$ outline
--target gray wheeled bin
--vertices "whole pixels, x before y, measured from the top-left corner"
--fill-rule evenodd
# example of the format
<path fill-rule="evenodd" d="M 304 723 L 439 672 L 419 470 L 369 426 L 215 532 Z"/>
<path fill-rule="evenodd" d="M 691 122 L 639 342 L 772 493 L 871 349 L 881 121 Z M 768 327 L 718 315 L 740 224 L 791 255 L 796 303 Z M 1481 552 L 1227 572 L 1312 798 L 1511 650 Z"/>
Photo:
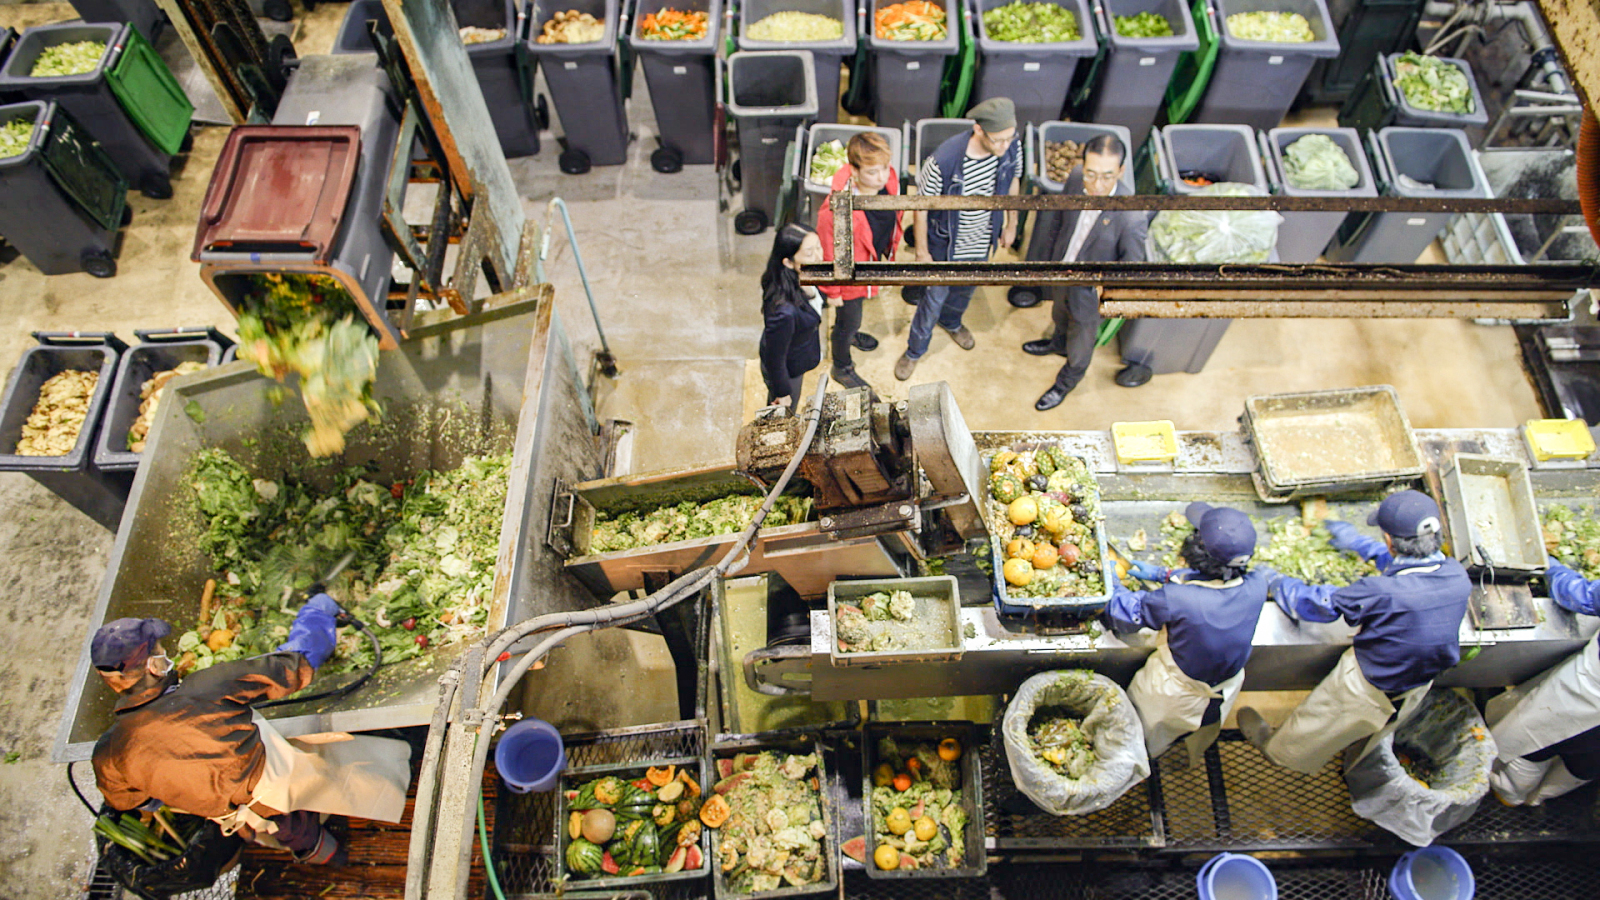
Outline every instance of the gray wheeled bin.
<path fill-rule="evenodd" d="M 155 199 L 171 198 L 170 163 L 172 156 L 152 143 L 125 109 L 110 84 L 107 76 L 127 40 L 128 24 L 92 24 L 72 23 L 34 27 L 22 33 L 0 72 L 0 91 L 38 100 L 55 100 L 105 150 L 128 184 Z M 107 48 L 97 68 L 79 75 L 32 78 L 29 74 L 43 50 L 55 45 L 89 40 L 105 42 Z"/>
<path fill-rule="evenodd" d="M 805 130 L 804 153 L 797 156 L 799 180 L 803 186 L 803 202 L 799 211 L 807 223 L 814 223 L 817 215 L 831 191 L 831 179 L 835 173 L 829 173 L 829 181 L 819 182 L 811 179 L 811 165 L 818 148 L 825 143 L 836 140 L 847 147 L 850 140 L 858 133 L 873 132 L 884 137 L 889 146 L 890 158 L 889 164 L 897 173 L 903 170 L 902 131 L 892 128 L 822 123 L 816 123 Z"/>
<path fill-rule="evenodd" d="M 1190 194 L 1202 189 L 1183 183 L 1182 173 L 1199 172 L 1214 180 L 1252 185 L 1265 194 L 1270 191 L 1253 129 L 1240 125 L 1171 125 L 1153 130 L 1149 144 L 1156 152 L 1156 168 L 1160 175 L 1155 187 L 1164 194 Z M 1117 377 L 1119 385 L 1138 386 L 1152 375 L 1201 371 L 1230 325 L 1231 319 L 1178 319 L 1142 318 L 1127 320 L 1118 333 L 1121 356 L 1127 366 Z"/>
<path fill-rule="evenodd" d="M 913 131 L 912 143 L 906 158 L 907 170 L 914 175 L 923 162 L 945 141 L 958 134 L 969 134 L 976 121 L 966 118 L 931 118 L 918 121 Z"/>
<path fill-rule="evenodd" d="M 28 147 L 20 154 L 0 159 L 0 232 L 46 276 L 84 271 L 101 278 L 115 275 L 118 232 L 131 216 L 126 204 L 126 184 L 105 152 L 54 102 L 32 101 L 0 107 L 0 125 L 19 119 L 32 118 L 36 125 Z"/>
<path fill-rule="evenodd" d="M 1264 135 L 1269 163 L 1269 176 L 1275 193 L 1296 197 L 1376 197 L 1377 190 L 1358 132 L 1350 128 L 1274 128 Z M 1342 190 L 1321 190 L 1296 188 L 1290 184 L 1284 173 L 1283 152 L 1294 142 L 1309 134 L 1325 134 L 1344 150 L 1360 179 L 1354 187 Z M 1317 261 L 1349 214 L 1342 212 L 1286 211 L 1281 213 L 1284 220 L 1280 225 L 1277 249 L 1279 261 L 1287 263 L 1307 263 Z"/>
<path fill-rule="evenodd" d="M 167 21 L 167 17 L 154 0 L 71 0 L 71 5 L 82 21 L 90 23 L 126 23 L 134 26 L 147 39 L 154 42 Z"/>
<path fill-rule="evenodd" d="M 57 333 L 33 332 L 39 344 L 24 351 L 13 372 L 0 407 L 0 471 L 24 473 L 113 533 L 119 526 L 133 478 L 130 472 L 103 472 L 93 465 L 93 449 L 124 343 L 109 332 L 81 332 Z M 86 417 L 73 448 L 61 456 L 22 456 L 15 453 L 25 425 L 47 380 L 67 370 L 96 371 L 100 377 L 88 404 Z"/>
<path fill-rule="evenodd" d="M 1097 124 L 1123 126 L 1131 138 L 1130 149 L 1142 145 L 1165 101 L 1165 93 L 1180 53 L 1196 50 L 1199 42 L 1189 5 L 1181 0 L 1104 0 L 1094 6 L 1094 19 L 1102 47 L 1108 48 L 1091 97 L 1086 120 Z M 1168 21 L 1174 33 L 1171 37 L 1145 38 L 1122 37 L 1115 29 L 1115 17 L 1137 15 L 1145 12 L 1158 13 Z"/>
<path fill-rule="evenodd" d="M 136 452 L 129 449 L 129 432 L 141 414 L 143 384 L 157 374 L 175 369 L 181 364 L 195 362 L 210 368 L 219 365 L 227 349 L 234 347 L 234 342 L 211 327 L 181 327 L 167 330 L 135 330 L 140 342 L 122 353 L 108 398 L 102 426 L 94 446 L 94 465 L 101 471 L 134 472 L 143 458 L 142 451 Z M 163 401 L 174 394 L 164 393 Z"/>
<path fill-rule="evenodd" d="M 1410 127 L 1436 126 L 1462 128 L 1488 125 L 1487 112 L 1471 66 L 1465 60 L 1440 57 L 1441 61 L 1453 65 L 1465 74 L 1473 101 L 1471 113 L 1456 113 L 1430 110 L 1413 106 L 1395 83 L 1397 75 L 1396 64 L 1403 54 L 1381 55 L 1341 109 L 1339 115 L 1339 125 L 1368 131 L 1391 125 Z"/>
<path fill-rule="evenodd" d="M 896 128 L 938 115 L 941 107 L 940 98 L 945 60 L 958 51 L 962 5 L 960 0 L 942 0 L 946 15 L 946 37 L 939 40 L 915 41 L 891 40 L 878 36 L 875 23 L 878 9 L 895 4 L 899 0 L 863 0 L 862 7 L 873 74 L 875 121 L 882 126 Z"/>
<path fill-rule="evenodd" d="M 352 0 L 337 32 L 330 54 L 366 54 L 375 52 L 366 23 L 376 20 L 379 32 L 392 38 L 393 30 L 381 0 Z"/>
<path fill-rule="evenodd" d="M 619 0 L 532 0 L 527 18 L 528 29 L 523 38 L 526 49 L 541 61 L 551 100 L 560 119 L 565 149 L 559 158 L 562 172 L 581 175 L 592 165 L 620 165 L 626 162 L 629 134 L 619 72 L 617 20 L 620 6 Z M 571 10 L 604 20 L 604 33 L 600 41 L 578 44 L 542 44 L 535 41 L 555 14 Z"/>
<path fill-rule="evenodd" d="M 1124 145 L 1124 172 L 1118 188 L 1120 194 L 1134 194 L 1135 190 L 1133 159 L 1136 145 L 1130 140 L 1130 130 L 1122 125 L 1052 121 L 1028 128 L 1027 137 L 1031 169 L 1028 175 L 1037 186 L 1046 193 L 1059 194 L 1065 191 L 1065 181 L 1052 178 L 1049 173 L 1045 154 L 1047 144 L 1069 141 L 1082 145 L 1103 134 L 1111 134 L 1121 139 Z"/>
<path fill-rule="evenodd" d="M 1293 103 L 1316 60 L 1338 56 L 1339 43 L 1324 0 L 1215 0 L 1219 41 L 1216 60 L 1206 91 L 1187 121 L 1195 123 L 1248 125 L 1263 130 L 1277 127 Z M 1225 21 L 1230 14 L 1263 11 L 1294 12 L 1306 17 L 1316 40 L 1304 44 L 1239 40 L 1231 34 Z"/>
<path fill-rule="evenodd" d="M 637 0 L 633 17 L 631 45 L 638 58 L 648 86 L 659 133 L 660 146 L 651 156 L 652 167 L 659 172 L 677 172 L 683 164 L 703 165 L 715 162 L 716 53 L 721 32 L 722 5 L 720 0 Z M 709 14 L 706 35 L 696 40 L 649 40 L 642 37 L 639 24 L 646 16 L 668 8 Z"/>
<path fill-rule="evenodd" d="M 741 8 L 737 43 L 739 51 L 806 51 L 811 52 L 816 108 L 812 118 L 819 122 L 831 123 L 838 120 L 840 97 L 840 76 L 844 59 L 853 55 L 857 47 L 857 16 L 855 0 L 745 0 Z M 842 38 L 832 41 L 804 42 L 782 42 L 755 40 L 747 36 L 750 26 L 770 15 L 786 11 L 794 11 L 841 19 L 843 29 Z"/>
<path fill-rule="evenodd" d="M 1026 43 L 995 40 L 989 34 L 982 15 L 989 10 L 1007 4 L 1011 0 L 974 0 L 974 22 L 976 26 L 977 66 L 971 97 L 973 104 L 995 97 L 1006 96 L 1014 101 L 1019 126 L 1060 119 L 1079 61 L 1097 54 L 1097 43 L 1088 5 L 1082 0 L 1048 0 L 1074 13 L 1080 37 L 1076 42 Z"/>
<path fill-rule="evenodd" d="M 777 200 L 785 174 L 785 157 L 798 129 L 817 117 L 816 83 L 812 71 L 813 60 L 810 51 L 738 52 L 727 58 L 728 114 L 736 119 L 740 168 L 745 207 L 736 219 L 736 229 L 745 234 L 757 234 L 773 221 L 777 210 Z"/>
<path fill-rule="evenodd" d="M 1465 134 L 1460 129 L 1393 127 L 1366 135 L 1380 188 L 1383 196 L 1439 198 L 1482 198 L 1491 196 L 1484 178 L 1475 162 Z M 1327 250 L 1328 259 L 1342 262 L 1406 264 L 1414 263 L 1452 219 L 1452 213 L 1375 213 L 1350 215 Z"/>

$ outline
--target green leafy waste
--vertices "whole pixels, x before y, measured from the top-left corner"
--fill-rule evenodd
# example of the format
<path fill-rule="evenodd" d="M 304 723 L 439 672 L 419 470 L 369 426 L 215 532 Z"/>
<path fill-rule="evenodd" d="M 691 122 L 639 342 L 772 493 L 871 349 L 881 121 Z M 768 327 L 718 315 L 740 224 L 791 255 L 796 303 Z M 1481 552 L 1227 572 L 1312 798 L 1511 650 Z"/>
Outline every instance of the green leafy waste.
<path fill-rule="evenodd" d="M 203 522 L 198 544 L 217 572 L 216 610 L 207 621 L 197 621 L 178 639 L 179 666 L 188 670 L 268 652 L 285 639 L 298 607 L 295 599 L 349 550 L 356 558 L 329 590 L 338 601 L 372 629 L 382 647 L 385 664 L 417 657 L 428 649 L 479 636 L 486 622 L 495 573 L 510 464 L 510 453 L 464 459 L 459 468 L 446 472 L 426 470 L 408 481 L 385 486 L 372 480 L 367 470 L 351 466 L 336 475 L 332 489 L 323 492 L 296 481 L 256 479 L 228 452 L 210 448 L 198 454 L 189 482 Z M 372 662 L 371 643 L 355 629 L 345 629 L 323 675 L 367 668 Z"/>
<path fill-rule="evenodd" d="M 1476 111 L 1471 83 L 1467 74 L 1458 64 L 1440 58 L 1423 56 L 1409 50 L 1395 61 L 1395 86 L 1403 93 L 1408 104 L 1417 109 L 1457 114 L 1469 114 Z"/>
<path fill-rule="evenodd" d="M 9 121 L 0 127 L 0 158 L 6 158 L 20 155 L 25 152 L 30 145 L 36 125 L 34 118 L 17 118 Z"/>
<path fill-rule="evenodd" d="M 1275 246 L 1282 217 L 1270 210 L 1161 210 L 1150 223 L 1148 237 L 1152 251 L 1151 261 L 1196 264 L 1242 263 L 1267 263 Z M 1251 185 L 1221 181 L 1194 191 L 1195 196 L 1261 196 L 1261 191 Z"/>
<path fill-rule="evenodd" d="M 831 185 L 833 179 L 838 170 L 848 164 L 847 149 L 840 140 L 830 140 L 816 147 L 812 157 L 808 178 L 812 182 Z"/>
<path fill-rule="evenodd" d="M 1282 43 L 1303 43 L 1317 40 L 1309 21 L 1300 13 L 1272 11 L 1233 13 L 1226 18 L 1227 31 L 1235 38 L 1241 40 Z"/>
<path fill-rule="evenodd" d="M 79 41 L 59 44 L 48 47 L 41 52 L 29 73 L 30 77 L 62 77 L 87 73 L 95 70 L 106 50 L 106 43 L 102 41 Z"/>
<path fill-rule="evenodd" d="M 746 37 L 752 40 L 772 42 L 821 42 L 838 40 L 843 37 L 843 22 L 839 19 L 818 14 L 787 10 L 767 16 L 746 26 Z"/>
<path fill-rule="evenodd" d="M 983 24 L 989 38 L 1000 41 L 1031 43 L 1053 43 L 1078 41 L 1082 36 L 1074 13 L 1056 3 L 1015 1 L 989 10 L 983 14 Z"/>
<path fill-rule="evenodd" d="M 1174 31 L 1169 20 L 1156 12 L 1146 11 L 1132 16 L 1118 15 L 1114 17 L 1114 26 L 1118 34 L 1123 37 L 1135 39 L 1169 37 L 1174 36 Z"/>
<path fill-rule="evenodd" d="M 764 498 L 760 496 L 737 494 L 697 503 L 687 501 L 644 510 L 632 510 L 620 513 L 598 512 L 591 534 L 589 553 L 604 553 L 739 532 L 751 521 Z M 804 522 L 811 516 L 811 498 L 784 495 L 777 498 L 762 527 L 776 527 Z"/>
<path fill-rule="evenodd" d="M 1542 527 L 1546 551 L 1563 564 L 1575 570 L 1586 579 L 1600 579 L 1600 520 L 1596 517 L 1594 508 L 1589 506 L 1575 508 L 1564 505 L 1552 505 L 1542 512 Z"/>
<path fill-rule="evenodd" d="M 1291 516 L 1260 520 L 1251 518 L 1259 532 L 1265 531 L 1266 541 L 1259 540 L 1250 567 L 1266 565 L 1282 574 L 1292 576 L 1308 583 L 1347 585 L 1361 578 L 1379 574 L 1376 566 L 1353 553 L 1335 549 L 1328 542 L 1331 536 L 1322 523 L 1308 528 L 1301 518 Z M 1184 540 L 1196 529 L 1180 512 L 1172 512 L 1161 523 L 1161 563 L 1171 568 L 1186 565 L 1180 554 Z"/>
<path fill-rule="evenodd" d="M 1288 144 L 1282 152 L 1284 175 L 1289 186 L 1298 190 L 1347 190 L 1357 185 L 1361 178 L 1345 152 L 1330 136 L 1323 134 L 1308 134 Z"/>

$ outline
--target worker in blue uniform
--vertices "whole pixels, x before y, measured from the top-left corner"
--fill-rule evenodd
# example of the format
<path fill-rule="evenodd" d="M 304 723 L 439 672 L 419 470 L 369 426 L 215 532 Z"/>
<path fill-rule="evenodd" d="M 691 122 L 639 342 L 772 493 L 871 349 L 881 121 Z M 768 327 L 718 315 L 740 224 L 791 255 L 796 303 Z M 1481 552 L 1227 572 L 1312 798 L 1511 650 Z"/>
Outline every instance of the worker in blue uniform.
<path fill-rule="evenodd" d="M 1132 562 L 1128 574 L 1161 585 L 1151 590 L 1130 590 L 1118 582 L 1107 611 L 1114 632 L 1127 634 L 1146 627 L 1160 632 L 1158 646 L 1128 688 L 1143 725 L 1148 755 L 1155 759 L 1181 738 L 1185 740 L 1191 764 L 1198 764 L 1205 750 L 1214 742 L 1241 689 L 1271 570 L 1261 568 L 1246 571 L 1258 538 L 1250 518 L 1239 510 L 1196 502 L 1186 507 L 1185 517 L 1196 527 L 1179 551 L 1188 568 L 1170 569 L 1142 561 Z"/>
<path fill-rule="evenodd" d="M 1372 737 L 1356 759 L 1364 757 L 1381 738 L 1413 715 L 1437 675 L 1459 662 L 1459 630 L 1473 586 L 1460 562 L 1442 555 L 1440 509 L 1432 498 L 1412 489 L 1387 496 L 1367 522 L 1383 529 L 1383 541 L 1364 536 L 1348 523 L 1327 521 L 1332 547 L 1353 552 L 1376 564 L 1380 574 L 1360 579 L 1348 586 L 1312 585 L 1282 574 L 1269 580 L 1269 595 L 1290 619 L 1326 623 L 1341 619 L 1360 628 L 1334 668 L 1275 732 L 1254 709 L 1241 707 L 1238 720 L 1241 730 L 1272 762 L 1306 774 L 1315 774 L 1349 744 Z"/>
<path fill-rule="evenodd" d="M 1497 745 L 1497 755 L 1489 780 L 1496 796 L 1509 805 L 1538 805 L 1547 799 L 1563 795 L 1600 776 L 1600 633 L 1578 652 L 1546 672 L 1488 702 L 1485 715 Z M 1600 581 L 1590 581 L 1551 557 L 1546 575 L 1551 598 L 1564 609 L 1584 615 L 1600 615 Z"/>

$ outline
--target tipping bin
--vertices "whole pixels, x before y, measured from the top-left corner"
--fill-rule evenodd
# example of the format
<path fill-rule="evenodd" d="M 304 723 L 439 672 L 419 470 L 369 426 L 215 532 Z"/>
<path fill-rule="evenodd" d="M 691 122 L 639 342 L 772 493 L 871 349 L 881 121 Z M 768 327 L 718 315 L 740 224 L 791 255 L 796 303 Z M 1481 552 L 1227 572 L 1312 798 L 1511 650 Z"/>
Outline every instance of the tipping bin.
<path fill-rule="evenodd" d="M 225 350 L 234 346 L 233 342 L 212 327 L 181 327 L 165 330 L 136 330 L 135 335 L 141 342 L 122 352 L 108 396 L 103 424 L 95 441 L 93 454 L 94 464 L 101 471 L 135 472 L 144 454 L 128 449 L 129 432 L 141 415 L 143 384 L 157 374 L 174 369 L 183 363 L 196 362 L 211 368 L 221 364 Z M 171 391 L 162 394 L 162 402 L 177 395 Z"/>
<path fill-rule="evenodd" d="M 784 158 L 798 128 L 816 118 L 817 110 L 812 54 L 808 51 L 738 52 L 727 58 L 728 114 L 736 119 L 740 167 L 745 203 L 741 233 L 760 233 L 775 217 L 778 195 L 785 173 Z"/>
<path fill-rule="evenodd" d="M 829 123 L 838 121 L 841 67 L 845 58 L 854 54 L 857 46 L 856 5 L 852 0 L 745 0 L 741 9 L 737 44 L 740 51 L 807 51 L 811 54 L 816 111 L 811 115 L 816 121 Z M 783 42 L 754 40 L 747 36 L 750 26 L 770 15 L 786 11 L 793 11 L 837 18 L 843 23 L 843 36 L 837 40 L 813 42 Z"/>
<path fill-rule="evenodd" d="M 1358 132 L 1350 128 L 1274 128 L 1264 135 L 1269 163 L 1269 175 L 1274 193 L 1295 197 L 1376 197 L 1377 191 Z M 1333 140 L 1344 151 L 1361 179 L 1354 187 L 1343 190 L 1321 190 L 1296 188 L 1289 184 L 1284 172 L 1283 151 L 1292 144 L 1308 134 L 1322 134 Z M 1279 229 L 1277 250 L 1279 261 L 1287 263 L 1309 263 L 1318 259 L 1347 217 L 1345 212 L 1284 211 Z"/>
<path fill-rule="evenodd" d="M 234 312 L 257 274 L 284 272 L 325 275 L 336 280 L 349 294 L 378 335 L 383 349 L 395 349 L 401 335 L 386 313 L 393 252 L 380 231 L 384 195 L 400 126 L 392 111 L 389 79 L 367 56 L 326 56 L 304 57 L 288 84 L 272 125 L 235 127 L 224 145 L 205 196 L 191 258 L 201 263 L 201 276 Z"/>
<path fill-rule="evenodd" d="M 974 19 L 977 29 L 978 65 L 971 100 L 974 104 L 993 97 L 1004 96 L 1014 100 L 1019 127 L 1029 123 L 1040 123 L 1060 118 L 1080 59 L 1096 55 L 1097 44 L 1088 6 L 1083 0 L 1048 0 L 1074 13 L 1080 37 L 1076 41 L 1037 43 L 1002 41 L 991 38 L 982 17 L 985 12 L 1007 4 L 1011 0 L 974 0 Z"/>
<path fill-rule="evenodd" d="M 1293 103 L 1316 60 L 1338 56 L 1339 44 L 1324 0 L 1215 0 L 1218 52 L 1206 90 L 1187 122 L 1242 124 L 1264 130 L 1277 127 Z M 1316 39 L 1305 44 L 1239 40 L 1230 33 L 1226 23 L 1228 15 L 1260 11 L 1294 12 L 1305 16 Z"/>
<path fill-rule="evenodd" d="M 661 172 L 675 172 L 684 164 L 710 164 L 714 162 L 715 122 L 715 70 L 722 12 L 721 0 L 637 0 L 632 28 L 632 46 L 640 62 L 648 86 L 660 136 L 660 148 L 652 154 L 652 167 Z M 647 40 L 641 36 L 640 24 L 646 16 L 668 8 L 689 12 L 707 12 L 708 20 L 706 35 L 696 40 Z"/>
<path fill-rule="evenodd" d="M 81 332 L 59 333 L 33 332 L 38 344 L 24 351 L 13 372 L 0 407 L 0 471 L 24 473 L 112 532 L 117 531 L 133 480 L 129 473 L 103 472 L 92 465 L 94 437 L 101 422 L 120 354 L 127 346 L 110 332 Z M 38 400 L 42 385 L 50 378 L 68 370 L 96 371 L 100 378 L 89 401 L 87 415 L 72 450 L 61 456 L 23 456 L 15 453 L 24 426 Z"/>
<path fill-rule="evenodd" d="M 164 199 L 171 197 L 170 162 L 188 128 L 192 108 L 158 55 L 126 24 L 71 24 L 39 26 L 23 33 L 0 73 L 0 91 L 21 94 L 28 99 L 57 101 L 90 136 L 100 143 L 127 182 L 151 198 Z M 92 40 L 106 42 L 107 49 L 98 66 L 91 72 L 71 76 L 31 77 L 29 73 L 43 51 L 58 44 Z"/>
<path fill-rule="evenodd" d="M 154 41 L 168 19 L 155 0 L 69 0 L 82 21 L 92 23 L 126 23 L 132 25 L 146 38 Z"/>
<path fill-rule="evenodd" d="M 1180 54 L 1195 51 L 1199 42 L 1191 12 L 1185 0 L 1103 0 L 1093 8 L 1102 46 L 1107 50 L 1088 109 L 1087 120 L 1098 124 L 1123 126 L 1131 137 L 1130 149 L 1143 143 L 1155 121 Z M 1146 11 L 1163 16 L 1173 28 L 1172 37 L 1130 38 L 1117 33 L 1114 17 L 1137 15 Z"/>
<path fill-rule="evenodd" d="M 1439 126 L 1463 128 L 1488 125 L 1487 112 L 1471 66 L 1465 60 L 1441 57 L 1436 58 L 1460 69 L 1466 76 L 1472 99 L 1472 113 L 1457 113 L 1429 110 L 1413 106 L 1395 83 L 1397 75 L 1396 63 L 1403 54 L 1389 54 L 1379 57 L 1341 109 L 1339 115 L 1339 125 L 1368 131 L 1390 125 L 1413 127 Z"/>
<path fill-rule="evenodd" d="M 879 37 L 876 25 L 877 10 L 896 4 L 900 0 L 863 0 L 864 26 L 868 31 L 867 45 L 872 56 L 875 121 L 882 126 L 895 128 L 939 115 L 943 71 L 946 59 L 957 52 L 959 45 L 961 6 L 960 0 L 941 0 L 946 16 L 946 37 L 939 40 L 905 41 Z"/>
<path fill-rule="evenodd" d="M 834 172 L 828 174 L 829 181 L 823 182 L 814 181 L 810 179 L 812 162 L 818 148 L 827 142 L 836 140 L 847 147 L 850 140 L 858 133 L 875 132 L 884 137 L 889 146 L 890 158 L 889 164 L 897 172 L 903 170 L 902 131 L 892 128 L 820 123 L 807 127 L 803 155 L 799 157 L 799 180 L 803 183 L 805 203 L 800 207 L 808 222 L 814 223 L 816 216 L 831 190 L 831 182 Z"/>
<path fill-rule="evenodd" d="M 592 165 L 620 165 L 625 162 L 629 137 L 617 59 L 619 0 L 532 0 L 527 18 L 529 28 L 523 39 L 527 50 L 542 62 L 545 79 L 563 129 L 565 150 L 560 157 L 562 172 L 581 175 Z M 540 44 L 536 39 L 556 13 L 571 10 L 604 19 L 604 31 L 601 40 L 582 44 Z"/>
<path fill-rule="evenodd" d="M 103 150 L 55 102 L 33 101 L 0 107 L 0 125 L 29 116 L 36 127 L 28 147 L 18 155 L 0 159 L 0 232 L 45 275 L 85 271 L 100 278 L 115 275 L 118 231 L 130 216 L 126 203 L 127 185 Z"/>
<path fill-rule="evenodd" d="M 1390 127 L 1366 135 L 1380 188 L 1383 196 L 1441 198 L 1470 198 L 1490 196 L 1487 185 L 1473 158 L 1465 135 L 1460 129 Z M 1451 220 L 1452 213 L 1374 213 L 1350 215 L 1326 252 L 1329 260 L 1365 263 L 1413 264 Z"/>

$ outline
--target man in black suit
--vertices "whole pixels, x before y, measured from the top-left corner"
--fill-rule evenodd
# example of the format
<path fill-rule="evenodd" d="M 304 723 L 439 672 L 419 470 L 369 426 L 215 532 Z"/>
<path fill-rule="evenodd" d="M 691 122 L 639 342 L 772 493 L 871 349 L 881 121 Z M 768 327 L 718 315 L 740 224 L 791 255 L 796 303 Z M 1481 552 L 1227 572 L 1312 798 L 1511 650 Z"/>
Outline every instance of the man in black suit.
<path fill-rule="evenodd" d="M 1144 261 L 1148 213 L 1141 210 L 1100 211 L 1092 210 L 1068 210 L 1041 214 L 1031 240 L 1028 259 L 1074 262 Z M 1067 357 L 1053 384 L 1034 405 L 1040 412 L 1056 408 L 1081 380 L 1090 364 L 1101 319 L 1097 292 L 1092 285 L 1051 286 L 1044 288 L 1044 297 L 1051 301 L 1055 329 L 1052 337 L 1025 342 L 1024 352 L 1040 356 L 1055 354 Z M 1082 192 L 1090 196 L 1106 196 L 1127 191 L 1120 183 L 1126 165 L 1127 148 L 1117 136 L 1103 133 L 1086 143 L 1082 167 L 1073 171 L 1066 182 L 1065 194 Z"/>

